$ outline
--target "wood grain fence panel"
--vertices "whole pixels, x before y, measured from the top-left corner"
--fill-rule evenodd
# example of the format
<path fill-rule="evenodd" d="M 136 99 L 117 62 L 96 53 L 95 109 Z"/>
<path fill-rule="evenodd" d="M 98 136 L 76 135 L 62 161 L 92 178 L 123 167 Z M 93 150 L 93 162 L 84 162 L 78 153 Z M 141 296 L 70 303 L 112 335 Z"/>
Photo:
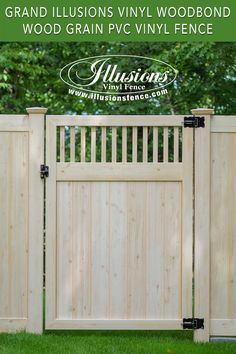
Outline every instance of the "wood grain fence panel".
<path fill-rule="evenodd" d="M 0 256 L 0 331 L 10 331 L 25 330 L 30 332 L 41 333 L 43 324 L 42 313 L 42 292 L 43 286 L 42 282 L 43 266 L 43 182 L 40 178 L 40 165 L 44 160 L 44 114 L 47 110 L 43 108 L 27 108 L 28 115 L 0 115 L 0 205 Z"/>
<path fill-rule="evenodd" d="M 11 318 L 27 318 L 27 278 L 28 268 L 27 263 L 28 241 L 28 218 L 29 210 L 28 199 L 29 195 L 28 184 L 29 163 L 28 159 L 29 147 L 28 133 L 10 132 L 1 132 L 0 135 L 1 146 L 0 153 L 1 169 L 0 174 L 0 201 L 1 207 L 0 222 L 1 226 L 0 231 L 0 243 L 1 255 L 0 260 L 1 264 L 0 269 L 1 288 L 0 295 L 0 317 Z"/>
<path fill-rule="evenodd" d="M 222 128 L 222 132 L 216 132 L 211 134 L 211 238 L 210 243 L 211 255 L 210 266 L 211 272 L 210 277 L 211 281 L 210 314 L 211 321 L 210 324 L 210 334 L 218 336 L 236 336 L 236 269 L 235 265 L 236 253 L 236 184 L 235 180 L 236 172 L 236 161 L 232 156 L 232 152 L 236 151 L 236 132 L 225 132 L 225 122 Z"/>
<path fill-rule="evenodd" d="M 127 279 L 128 254 L 127 243 L 127 235 L 128 231 L 127 226 L 127 207 L 128 203 L 127 196 L 127 182 L 114 182 L 109 184 L 109 198 L 110 202 L 109 207 L 109 265 L 109 295 L 110 299 L 109 304 L 109 318 L 114 319 L 118 318 L 125 319 L 127 318 L 127 290 L 128 286 Z"/>

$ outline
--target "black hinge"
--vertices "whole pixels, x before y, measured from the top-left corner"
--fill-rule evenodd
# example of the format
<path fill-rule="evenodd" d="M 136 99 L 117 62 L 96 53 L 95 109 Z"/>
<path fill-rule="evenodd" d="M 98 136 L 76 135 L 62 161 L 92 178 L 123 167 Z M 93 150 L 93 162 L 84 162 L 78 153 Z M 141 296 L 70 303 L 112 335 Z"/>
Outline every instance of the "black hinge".
<path fill-rule="evenodd" d="M 44 179 L 45 177 L 49 177 L 49 167 L 46 165 L 40 165 L 40 175 L 41 179 Z"/>
<path fill-rule="evenodd" d="M 202 318 L 184 318 L 183 321 L 182 326 L 183 324 L 183 329 L 189 329 L 193 330 L 200 329 L 204 329 L 204 319 Z"/>
<path fill-rule="evenodd" d="M 200 127 L 204 128 L 205 126 L 205 117 L 197 117 L 193 116 L 191 117 L 184 117 L 184 128 L 202 128 Z"/>

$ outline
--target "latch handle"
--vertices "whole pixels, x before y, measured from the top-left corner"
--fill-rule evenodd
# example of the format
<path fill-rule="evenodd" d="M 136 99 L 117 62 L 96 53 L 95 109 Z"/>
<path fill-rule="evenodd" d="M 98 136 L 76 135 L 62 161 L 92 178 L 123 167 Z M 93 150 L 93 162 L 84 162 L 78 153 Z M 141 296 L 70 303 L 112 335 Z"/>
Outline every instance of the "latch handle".
<path fill-rule="evenodd" d="M 46 165 L 42 164 L 41 166 L 40 164 L 40 175 L 41 179 L 44 179 L 45 177 L 49 177 L 49 167 Z"/>

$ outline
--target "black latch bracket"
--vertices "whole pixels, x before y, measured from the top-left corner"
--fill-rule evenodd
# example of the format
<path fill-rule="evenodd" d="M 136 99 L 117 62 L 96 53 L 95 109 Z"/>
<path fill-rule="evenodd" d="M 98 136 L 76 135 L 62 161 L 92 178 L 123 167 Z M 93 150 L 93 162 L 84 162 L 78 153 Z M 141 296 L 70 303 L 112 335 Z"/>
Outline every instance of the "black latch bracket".
<path fill-rule="evenodd" d="M 184 128 L 204 128 L 205 126 L 205 117 L 201 117 L 191 116 L 189 117 L 184 117 Z"/>
<path fill-rule="evenodd" d="M 193 330 L 200 329 L 204 329 L 204 319 L 202 318 L 184 318 L 183 321 L 182 326 L 183 324 L 183 329 L 189 329 Z"/>
<path fill-rule="evenodd" d="M 44 179 L 45 177 L 49 177 L 49 168 L 48 166 L 43 164 L 44 165 L 40 165 L 40 175 L 41 179 Z"/>

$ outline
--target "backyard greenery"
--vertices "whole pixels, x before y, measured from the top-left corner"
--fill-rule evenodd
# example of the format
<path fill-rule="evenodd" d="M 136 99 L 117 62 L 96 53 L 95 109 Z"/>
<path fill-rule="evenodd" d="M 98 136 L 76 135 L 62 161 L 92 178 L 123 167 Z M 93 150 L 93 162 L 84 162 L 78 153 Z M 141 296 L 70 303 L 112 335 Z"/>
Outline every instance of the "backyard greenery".
<path fill-rule="evenodd" d="M 25 113 L 25 107 L 34 106 L 46 106 L 51 114 L 63 114 L 67 113 L 88 114 L 188 114 L 192 108 L 203 106 L 214 107 L 216 114 L 235 114 L 236 108 L 235 92 L 236 88 L 235 72 L 236 58 L 236 43 L 164 43 L 158 42 L 152 43 L 100 43 L 0 43 L 0 113 Z M 94 100 L 84 99 L 69 95 L 67 86 L 59 78 L 60 69 L 67 64 L 78 59 L 93 56 L 107 54 L 125 54 L 146 56 L 164 61 L 168 63 L 178 70 L 177 79 L 173 85 L 169 86 L 168 95 L 162 96 L 160 100 L 140 101 L 129 103 L 99 102 Z M 155 63 L 148 68 L 155 71 Z M 120 64 L 125 66 L 125 62 Z"/>
<path fill-rule="evenodd" d="M 99 331 L 80 331 L 76 332 L 64 331 L 55 332 L 46 331 L 43 336 L 24 333 L 14 334 L 0 334 L 0 354 L 41 354 L 45 353 L 49 354 L 53 353 L 58 354 L 105 354 L 118 353 L 122 354 L 129 353 L 152 354 L 150 353 L 163 354 L 230 354 L 236 352 L 236 343 L 209 343 L 205 344 L 193 343 L 192 338 L 192 332 L 167 331 L 163 332 L 155 331 Z"/>
<path fill-rule="evenodd" d="M 81 145 L 81 127 L 75 127 L 75 161 L 80 163 Z M 111 127 L 107 127 L 106 134 L 106 147 L 107 151 L 106 156 L 106 162 L 112 162 L 112 131 Z M 143 145 L 143 128 L 138 126 L 137 131 L 138 140 L 137 143 L 137 161 L 142 163 Z M 70 149 L 71 133 L 69 127 L 65 126 L 65 162 L 70 162 Z M 101 162 L 101 140 L 102 134 L 101 127 L 96 127 L 96 162 Z M 174 127 L 168 128 L 169 144 L 169 162 L 173 162 L 174 158 Z M 162 126 L 158 130 L 158 161 L 163 163 L 163 151 L 164 153 L 163 145 L 164 139 Z M 117 127 L 117 162 L 122 162 L 122 127 Z M 127 127 L 127 162 L 132 162 L 132 127 Z M 153 162 L 153 128 L 148 126 L 148 162 Z M 87 127 L 86 130 L 86 161 L 91 162 L 91 128 Z M 57 133 L 57 161 L 60 162 L 60 129 L 58 126 Z M 181 163 L 182 157 L 182 129 L 179 129 L 179 160 Z"/>

